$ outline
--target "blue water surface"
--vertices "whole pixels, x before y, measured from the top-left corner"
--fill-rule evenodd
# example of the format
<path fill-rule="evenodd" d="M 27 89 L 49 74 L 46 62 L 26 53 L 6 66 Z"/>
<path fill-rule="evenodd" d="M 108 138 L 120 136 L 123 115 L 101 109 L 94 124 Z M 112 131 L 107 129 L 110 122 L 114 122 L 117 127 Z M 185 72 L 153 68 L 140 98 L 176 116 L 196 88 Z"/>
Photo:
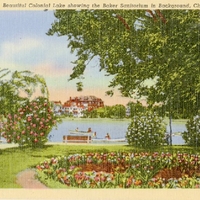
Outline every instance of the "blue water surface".
<path fill-rule="evenodd" d="M 58 125 L 57 130 L 55 128 L 51 131 L 49 135 L 50 141 L 55 142 L 62 142 L 63 138 L 63 136 L 69 134 L 69 130 L 74 130 L 78 127 L 79 130 L 86 131 L 90 128 L 95 132 L 97 133 L 97 138 L 105 138 L 106 133 L 109 133 L 111 137 L 116 139 L 119 138 L 125 138 L 126 132 L 128 127 L 130 123 L 130 120 L 121 120 L 101 119 L 74 119 L 66 118 L 65 120 L 64 118 L 62 123 Z M 183 122 L 175 122 L 172 122 L 172 125 L 173 133 L 180 132 L 182 132 L 186 130 L 185 123 Z M 184 140 L 183 140 L 182 136 L 173 136 L 172 141 L 173 145 L 180 145 L 184 144 Z M 167 130 L 169 133 L 169 125 L 166 125 Z"/>

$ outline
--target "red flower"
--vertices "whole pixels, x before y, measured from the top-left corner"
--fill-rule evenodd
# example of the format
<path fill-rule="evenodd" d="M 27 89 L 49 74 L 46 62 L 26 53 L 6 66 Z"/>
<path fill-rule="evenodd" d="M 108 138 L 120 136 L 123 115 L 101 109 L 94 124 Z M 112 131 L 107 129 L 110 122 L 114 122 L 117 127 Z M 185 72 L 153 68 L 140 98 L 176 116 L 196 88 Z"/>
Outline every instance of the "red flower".
<path fill-rule="evenodd" d="M 35 137 L 34 142 L 37 143 L 38 141 L 37 137 L 36 139 Z"/>

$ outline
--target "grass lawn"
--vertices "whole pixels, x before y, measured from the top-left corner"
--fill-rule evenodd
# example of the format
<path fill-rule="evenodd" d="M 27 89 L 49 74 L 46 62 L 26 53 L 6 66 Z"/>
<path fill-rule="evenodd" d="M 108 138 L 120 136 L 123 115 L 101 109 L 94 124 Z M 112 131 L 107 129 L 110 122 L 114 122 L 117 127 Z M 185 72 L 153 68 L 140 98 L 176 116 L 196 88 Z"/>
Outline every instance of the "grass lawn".
<path fill-rule="evenodd" d="M 199 152 L 200 148 L 197 149 L 184 146 L 166 146 L 159 149 L 144 150 L 140 149 L 135 149 L 131 147 L 124 145 L 109 145 L 105 146 L 91 145 L 71 145 L 45 145 L 45 147 L 36 149 L 28 148 L 21 148 L 17 147 L 4 149 L 0 149 L 0 159 L 1 163 L 0 168 L 1 173 L 0 180 L 0 188 L 21 188 L 16 182 L 16 177 L 18 173 L 26 169 L 34 167 L 42 161 L 43 161 L 47 158 L 50 158 L 61 155 L 66 155 L 78 153 L 91 152 L 122 151 L 120 152 L 127 151 L 127 152 L 134 151 L 132 152 L 139 151 L 157 151 L 170 152 L 175 151 L 175 152 L 179 151 L 183 152 L 194 153 Z"/>

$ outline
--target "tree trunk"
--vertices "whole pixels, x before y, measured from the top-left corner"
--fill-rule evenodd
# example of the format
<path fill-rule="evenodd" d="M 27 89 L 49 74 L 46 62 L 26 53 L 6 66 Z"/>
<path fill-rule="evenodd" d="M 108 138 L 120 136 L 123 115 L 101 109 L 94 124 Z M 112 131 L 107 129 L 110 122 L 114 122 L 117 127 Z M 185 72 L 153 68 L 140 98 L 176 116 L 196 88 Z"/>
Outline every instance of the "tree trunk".
<path fill-rule="evenodd" d="M 170 112 L 169 117 L 169 125 L 170 131 L 169 140 L 170 138 L 169 144 L 172 145 L 172 116 Z"/>

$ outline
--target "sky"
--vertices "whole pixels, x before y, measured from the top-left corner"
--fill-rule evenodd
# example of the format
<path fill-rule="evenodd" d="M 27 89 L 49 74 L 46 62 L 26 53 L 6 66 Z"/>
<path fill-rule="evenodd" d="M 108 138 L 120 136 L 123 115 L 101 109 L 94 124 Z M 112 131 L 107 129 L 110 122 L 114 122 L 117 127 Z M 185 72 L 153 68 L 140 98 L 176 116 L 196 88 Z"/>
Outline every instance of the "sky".
<path fill-rule="evenodd" d="M 29 70 L 44 77 L 48 87 L 51 101 L 60 101 L 63 103 L 69 99 L 69 97 L 93 95 L 103 100 L 105 105 L 126 104 L 134 99 L 122 97 L 117 89 L 115 91 L 115 95 L 111 97 L 105 95 L 105 93 L 108 89 L 109 82 L 113 78 L 106 76 L 104 72 L 99 72 L 97 59 L 90 63 L 87 68 L 84 74 L 85 78 L 83 82 L 84 87 L 82 92 L 78 92 L 76 86 L 77 79 L 75 80 L 69 81 L 70 75 L 74 66 L 71 62 L 75 60 L 75 55 L 71 54 L 68 45 L 67 36 L 58 37 L 57 35 L 51 36 L 47 36 L 46 34 L 56 18 L 54 17 L 53 10 L 43 11 L 44 10 L 33 11 L 29 10 L 15 11 L 6 11 L 0 10 L 0 68 L 7 68 L 13 71 Z"/>

